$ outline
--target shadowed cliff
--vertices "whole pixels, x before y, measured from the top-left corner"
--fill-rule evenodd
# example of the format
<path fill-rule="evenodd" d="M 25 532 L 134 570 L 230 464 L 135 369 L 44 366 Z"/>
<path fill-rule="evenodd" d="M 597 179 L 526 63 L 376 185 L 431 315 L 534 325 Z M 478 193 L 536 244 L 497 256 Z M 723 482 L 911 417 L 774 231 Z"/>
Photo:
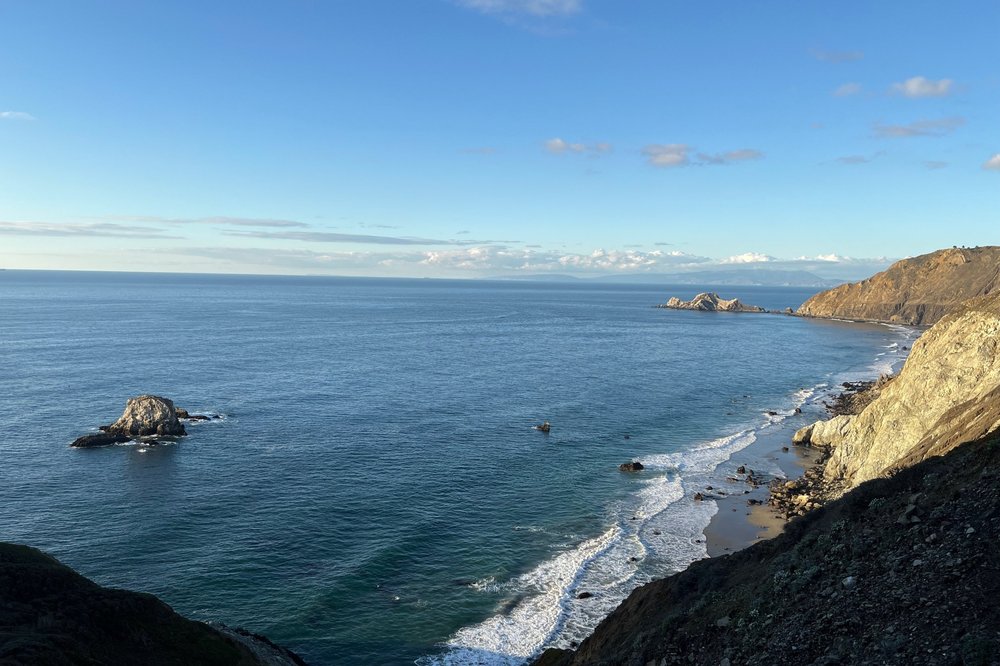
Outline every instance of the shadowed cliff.
<path fill-rule="evenodd" d="M 213 666 L 247 666 L 304 664 L 296 655 L 259 637 L 227 629 L 225 635 L 208 625 L 183 618 L 157 598 L 151 595 L 101 587 L 41 551 L 22 545 L 0 543 L 0 663 L 42 665 L 97 664 L 149 666 L 201 664 Z"/>
<path fill-rule="evenodd" d="M 574 651 L 548 650 L 536 663 L 540 666 L 697 664 L 701 665 L 784 664 L 809 665 L 860 664 L 991 665 L 1000 660 L 1000 550 L 994 546 L 1000 533 L 1000 439 L 995 435 L 957 448 L 945 456 L 927 460 L 888 478 L 868 481 L 835 502 L 790 523 L 782 535 L 727 556 L 698 561 L 683 572 L 638 588 Z"/>

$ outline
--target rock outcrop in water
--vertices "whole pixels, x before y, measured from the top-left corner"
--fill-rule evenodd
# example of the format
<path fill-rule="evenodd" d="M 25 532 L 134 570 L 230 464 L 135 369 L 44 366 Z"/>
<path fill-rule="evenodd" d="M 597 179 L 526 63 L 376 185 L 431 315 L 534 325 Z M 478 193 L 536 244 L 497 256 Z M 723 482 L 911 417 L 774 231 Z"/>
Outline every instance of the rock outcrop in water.
<path fill-rule="evenodd" d="M 163 397 L 150 395 L 142 395 L 128 400 L 123 414 L 116 422 L 106 428 L 105 433 L 133 436 L 182 436 L 186 435 L 185 429 L 178 419 L 176 408 L 171 400 Z"/>
<path fill-rule="evenodd" d="M 912 325 L 931 325 L 969 299 L 993 293 L 1000 287 L 1000 246 L 987 246 L 974 248 L 953 248 L 899 261 L 883 272 L 857 283 L 846 284 L 813 296 L 797 310 L 797 314 L 804 316 L 885 322 Z"/>
<path fill-rule="evenodd" d="M 659 306 L 664 308 L 677 309 L 707 311 L 736 312 L 754 312 L 758 313 L 767 312 L 763 308 L 756 306 L 743 304 L 739 299 L 723 299 L 716 293 L 705 292 L 697 295 L 690 301 L 684 301 L 676 297 L 671 297 L 666 304 Z"/>
<path fill-rule="evenodd" d="M 153 595 L 101 587 L 38 550 L 22 545 L 0 543 L 0 664 L 101 664 L 157 666 L 175 666 L 179 664 L 201 664 L 213 666 L 288 666 L 305 664 L 301 658 L 261 637 L 241 629 L 217 628 L 183 618 Z"/>
<path fill-rule="evenodd" d="M 123 415 L 111 425 L 100 427 L 101 433 L 84 436 L 75 440 L 70 446 L 81 448 L 97 447 L 126 442 L 139 437 L 159 436 L 166 437 L 179 437 L 187 434 L 183 425 L 178 417 L 178 412 L 190 417 L 185 410 L 178 410 L 170 399 L 152 395 L 142 395 L 128 399 Z"/>

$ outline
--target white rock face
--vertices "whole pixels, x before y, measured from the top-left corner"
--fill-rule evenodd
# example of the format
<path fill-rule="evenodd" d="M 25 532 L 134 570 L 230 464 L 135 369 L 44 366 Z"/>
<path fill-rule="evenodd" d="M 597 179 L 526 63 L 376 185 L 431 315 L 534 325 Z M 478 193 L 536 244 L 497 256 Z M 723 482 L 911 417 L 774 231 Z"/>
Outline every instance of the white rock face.
<path fill-rule="evenodd" d="M 676 297 L 670 298 L 664 307 L 675 309 L 682 309 L 708 311 L 745 312 L 764 312 L 764 309 L 757 306 L 745 305 L 737 299 L 723 299 L 716 293 L 699 293 L 692 301 L 684 301 Z"/>
<path fill-rule="evenodd" d="M 1000 298 L 999 294 L 969 302 L 965 308 L 942 319 L 918 340 L 897 379 L 886 386 L 881 395 L 858 415 L 838 417 L 809 426 L 797 433 L 815 444 L 835 447 L 824 471 L 828 480 L 842 479 L 849 488 L 876 477 L 895 467 L 907 466 L 929 457 L 942 454 L 962 443 L 976 439 L 1000 428 Z"/>
<path fill-rule="evenodd" d="M 149 436 L 153 435 L 170 436 L 181 436 L 186 434 L 185 429 L 178 419 L 174 405 L 170 399 L 151 395 L 143 395 L 128 399 L 123 415 L 107 429 L 107 433 L 134 436 Z"/>

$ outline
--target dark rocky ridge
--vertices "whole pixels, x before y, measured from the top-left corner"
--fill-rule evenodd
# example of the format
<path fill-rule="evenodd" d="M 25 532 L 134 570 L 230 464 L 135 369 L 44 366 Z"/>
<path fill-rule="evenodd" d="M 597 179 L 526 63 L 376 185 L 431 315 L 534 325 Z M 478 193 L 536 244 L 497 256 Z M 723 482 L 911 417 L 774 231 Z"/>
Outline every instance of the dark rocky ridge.
<path fill-rule="evenodd" d="M 1000 660 L 1000 550 L 994 546 L 1000 533 L 1000 436 L 995 434 L 903 470 L 891 477 L 866 482 L 836 501 L 792 521 L 783 534 L 733 554 L 696 562 L 683 572 L 638 588 L 574 651 L 549 650 L 536 662 L 539 666 L 681 664 L 955 664 L 997 664 Z"/>
<path fill-rule="evenodd" d="M 805 302 L 795 313 L 803 316 L 850 319 L 926 326 L 934 323 L 969 299 L 995 292 L 1000 286 L 1000 246 L 987 246 L 974 248 L 955 248 L 942 250 L 896 262 L 885 271 L 860 282 L 843 285 L 816 295 Z"/>
<path fill-rule="evenodd" d="M 153 595 L 101 587 L 41 551 L 22 545 L 0 543 L 0 664 L 44 665 L 95 664 L 149 666 L 192 664 L 215 666 L 285 666 L 304 663 L 297 655 L 249 632 L 225 628 L 217 630 L 205 624 L 185 619 Z"/>

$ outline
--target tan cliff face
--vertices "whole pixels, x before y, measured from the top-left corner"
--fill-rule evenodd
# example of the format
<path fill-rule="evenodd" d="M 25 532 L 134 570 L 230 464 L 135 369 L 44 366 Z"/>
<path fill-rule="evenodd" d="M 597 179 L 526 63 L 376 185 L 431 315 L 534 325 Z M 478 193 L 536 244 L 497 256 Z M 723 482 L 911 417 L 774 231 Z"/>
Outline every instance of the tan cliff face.
<path fill-rule="evenodd" d="M 1000 293 L 969 301 L 937 323 L 918 340 L 898 377 L 887 386 L 878 398 L 856 416 L 840 416 L 808 427 L 797 433 L 796 439 L 807 439 L 816 444 L 833 446 L 833 452 L 824 472 L 828 480 L 842 480 L 846 489 L 882 475 L 889 470 L 909 466 L 929 457 L 945 453 L 962 443 L 977 439 L 1000 428 Z"/>
<path fill-rule="evenodd" d="M 993 293 L 1000 288 L 1000 246 L 986 246 L 975 248 L 957 248 L 942 250 L 897 262 L 885 271 L 858 283 L 846 284 L 816 295 L 808 300 L 797 310 L 798 315 L 819 317 L 832 317 L 916 325 L 931 325 L 969 299 Z"/>

